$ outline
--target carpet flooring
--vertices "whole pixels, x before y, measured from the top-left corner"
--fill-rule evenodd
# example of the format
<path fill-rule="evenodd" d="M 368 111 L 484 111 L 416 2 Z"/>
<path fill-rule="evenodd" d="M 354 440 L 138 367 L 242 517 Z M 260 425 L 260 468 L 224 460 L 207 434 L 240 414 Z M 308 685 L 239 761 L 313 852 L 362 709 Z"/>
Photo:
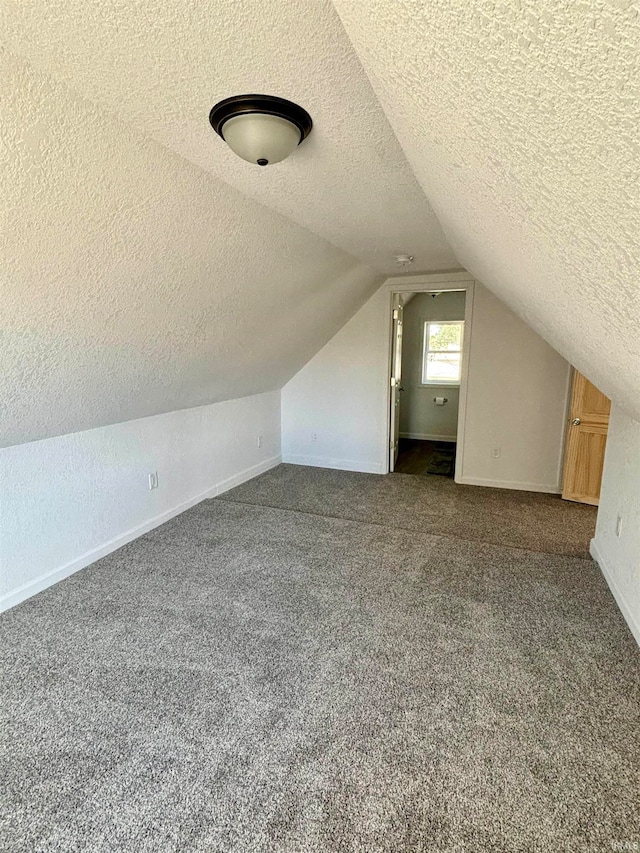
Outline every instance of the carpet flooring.
<path fill-rule="evenodd" d="M 224 500 L 271 506 L 324 516 L 348 519 L 407 531 L 440 534 L 476 541 L 589 558 L 589 543 L 595 532 L 597 509 L 591 506 L 564 501 L 557 495 L 460 485 L 445 477 L 396 474 L 384 476 L 284 464 L 223 495 Z"/>
<path fill-rule="evenodd" d="M 640 655 L 596 565 L 589 559 L 493 544 L 335 516 L 341 500 L 330 515 L 265 504 L 267 485 L 285 476 L 301 495 L 310 493 L 285 467 L 198 506 L 3 615 L 0 625 L 3 700 L 0 849 L 14 853 L 84 851 L 287 853 L 397 853 L 403 851 L 490 851 L 611 850 L 613 843 L 640 840 Z M 346 496 L 353 495 L 353 477 L 343 472 Z M 410 505 L 413 493 L 408 481 L 404 503 Z M 301 470 L 314 483 L 320 475 Z M 280 504 L 284 493 L 271 485 Z"/>

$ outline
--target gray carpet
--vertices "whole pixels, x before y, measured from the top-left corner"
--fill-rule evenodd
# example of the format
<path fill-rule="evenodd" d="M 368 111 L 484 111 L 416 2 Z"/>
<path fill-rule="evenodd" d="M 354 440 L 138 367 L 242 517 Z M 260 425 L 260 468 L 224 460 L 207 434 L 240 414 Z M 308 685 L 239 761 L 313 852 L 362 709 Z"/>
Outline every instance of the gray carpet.
<path fill-rule="evenodd" d="M 0 623 L 3 675 L 2 851 L 126 851 L 359 852 L 611 850 L 612 841 L 640 840 L 638 749 L 640 745 L 640 655 L 595 564 L 588 560 L 439 536 L 221 499 L 206 502 L 4 615 Z M 263 495 L 264 477 L 252 486 Z"/>
<path fill-rule="evenodd" d="M 343 518 L 410 531 L 443 534 L 471 540 L 589 558 L 589 543 L 594 534 L 597 511 L 595 507 L 564 501 L 557 495 L 460 485 L 444 477 L 397 474 L 384 476 L 284 464 L 223 495 L 223 500 L 278 507 L 330 517 Z"/>

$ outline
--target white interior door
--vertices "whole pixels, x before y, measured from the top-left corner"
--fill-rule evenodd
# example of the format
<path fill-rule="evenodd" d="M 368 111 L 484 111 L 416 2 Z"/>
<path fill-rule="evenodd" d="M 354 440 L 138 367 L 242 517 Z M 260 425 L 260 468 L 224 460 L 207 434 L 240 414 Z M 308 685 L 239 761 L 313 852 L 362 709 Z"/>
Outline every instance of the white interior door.
<path fill-rule="evenodd" d="M 402 361 L 402 341 L 403 311 L 402 298 L 400 294 L 394 294 L 392 321 L 392 357 L 391 370 L 390 419 L 389 468 L 390 472 L 394 472 L 398 454 L 400 408 Z"/>

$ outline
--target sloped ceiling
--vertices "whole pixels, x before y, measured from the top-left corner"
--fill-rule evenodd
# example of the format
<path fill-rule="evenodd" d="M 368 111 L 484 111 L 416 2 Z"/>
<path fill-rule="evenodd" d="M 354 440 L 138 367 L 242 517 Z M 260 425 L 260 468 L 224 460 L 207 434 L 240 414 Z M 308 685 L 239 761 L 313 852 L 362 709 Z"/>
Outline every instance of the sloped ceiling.
<path fill-rule="evenodd" d="M 305 227 L 382 272 L 398 272 L 392 255 L 405 250 L 415 256 L 414 270 L 459 267 L 432 210 L 408 164 L 331 3 L 326 0 L 166 0 L 154 0 L 88 3 L 84 0 L 49 0 L 35 3 L 3 0 L 3 37 L 10 52 L 27 59 L 31 66 L 55 78 L 221 180 Z M 315 130 L 289 161 L 259 170 L 239 159 L 212 130 L 207 119 L 211 106 L 225 96 L 256 91 L 292 99 L 311 112 Z"/>
<path fill-rule="evenodd" d="M 377 286 L 381 277 L 360 261 L 307 230 L 246 197 L 87 102 L 71 97 L 64 87 L 32 73 L 23 63 L 4 59 L 0 73 L 11 96 L 4 105 L 2 127 L 9 155 L 3 168 L 2 287 L 2 369 L 0 373 L 3 443 L 12 444 L 278 388 L 315 353 Z"/>
<path fill-rule="evenodd" d="M 392 254 L 404 250 L 416 256 L 415 271 L 457 267 L 461 262 L 630 414 L 640 419 L 640 334 L 637 162 L 639 19 L 635 3 L 541 0 L 429 0 L 371 0 L 366 6 L 353 0 L 219 0 L 211 5 L 191 0 L 94 3 L 60 0 L 38 3 L 3 0 L 0 25 L 7 51 L 2 72 L 8 97 L 0 129 L 5 143 L 3 256 L 5 341 L 0 384 L 3 399 L 2 442 L 10 444 L 279 387 L 341 326 L 394 267 Z M 238 160 L 207 125 L 208 108 L 220 98 L 248 90 L 277 94 L 300 102 L 314 116 L 314 133 L 288 161 L 262 170 Z"/>
<path fill-rule="evenodd" d="M 281 387 L 344 323 L 395 267 L 392 254 L 406 250 L 416 257 L 416 270 L 460 267 L 403 154 L 332 6 L 321 0 L 289 5 L 278 0 L 86 3 L 69 0 L 2 3 L 0 29 L 4 43 L 2 132 L 5 151 L 2 229 L 4 336 L 0 391 L 4 404 L 0 440 L 12 444 Z M 295 99 L 312 112 L 315 132 L 288 161 L 263 170 L 239 160 L 210 129 L 207 113 L 214 102 L 230 94 L 257 90 Z"/>
<path fill-rule="evenodd" d="M 357 0 L 335 0 L 335 5 L 395 132 L 461 263 L 634 418 L 640 417 L 640 5 L 629 0 L 598 2 L 586 0 L 368 0 L 366 15 Z"/>

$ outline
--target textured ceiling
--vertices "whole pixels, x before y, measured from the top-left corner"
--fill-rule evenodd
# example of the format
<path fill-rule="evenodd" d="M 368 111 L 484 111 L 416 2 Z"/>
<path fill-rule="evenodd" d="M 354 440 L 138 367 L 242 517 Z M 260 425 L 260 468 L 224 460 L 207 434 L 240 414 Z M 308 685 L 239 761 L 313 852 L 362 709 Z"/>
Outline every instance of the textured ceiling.
<path fill-rule="evenodd" d="M 461 263 L 633 417 L 640 416 L 640 5 L 624 0 L 368 0 L 366 15 L 357 0 L 334 0 L 338 12 L 395 132 Z"/>
<path fill-rule="evenodd" d="M 430 206 L 410 168 L 331 3 L 326 0 L 217 0 L 213 4 L 194 0 L 149 0 L 88 3 L 84 0 L 49 0 L 45 3 L 2 0 L 2 38 L 9 50 L 89 99 L 105 107 L 180 155 L 383 272 L 398 272 L 392 255 L 403 250 L 415 256 L 414 271 L 460 267 Z M 208 114 L 213 103 L 229 95 L 257 91 L 292 99 L 308 109 L 315 123 L 311 136 L 288 161 L 262 170 L 238 159 L 209 127 Z"/>
<path fill-rule="evenodd" d="M 3 299 L 2 442 L 14 443 L 279 387 L 331 336 L 375 288 L 382 272 L 396 272 L 391 256 L 401 250 L 416 255 L 415 271 L 464 265 L 628 412 L 640 420 L 640 279 L 638 161 L 640 19 L 637 3 L 615 0 L 371 0 L 365 6 L 355 0 L 219 0 L 211 5 L 191 0 L 115 0 L 93 3 L 76 0 L 2 0 L 0 29 L 10 55 L 3 60 L 3 181 Z M 237 159 L 207 125 L 208 109 L 218 98 L 244 91 L 261 91 L 298 100 L 314 116 L 314 132 L 289 160 L 262 170 Z"/>
<path fill-rule="evenodd" d="M 1 250 L 2 300 L 2 346 L 0 443 L 6 445 L 279 388 L 317 351 L 376 288 L 381 279 L 369 267 L 298 225 L 249 199 L 45 77 L 33 73 L 24 63 L 4 57 L 0 71 L 6 91 L 0 128 L 3 144 Z"/>

